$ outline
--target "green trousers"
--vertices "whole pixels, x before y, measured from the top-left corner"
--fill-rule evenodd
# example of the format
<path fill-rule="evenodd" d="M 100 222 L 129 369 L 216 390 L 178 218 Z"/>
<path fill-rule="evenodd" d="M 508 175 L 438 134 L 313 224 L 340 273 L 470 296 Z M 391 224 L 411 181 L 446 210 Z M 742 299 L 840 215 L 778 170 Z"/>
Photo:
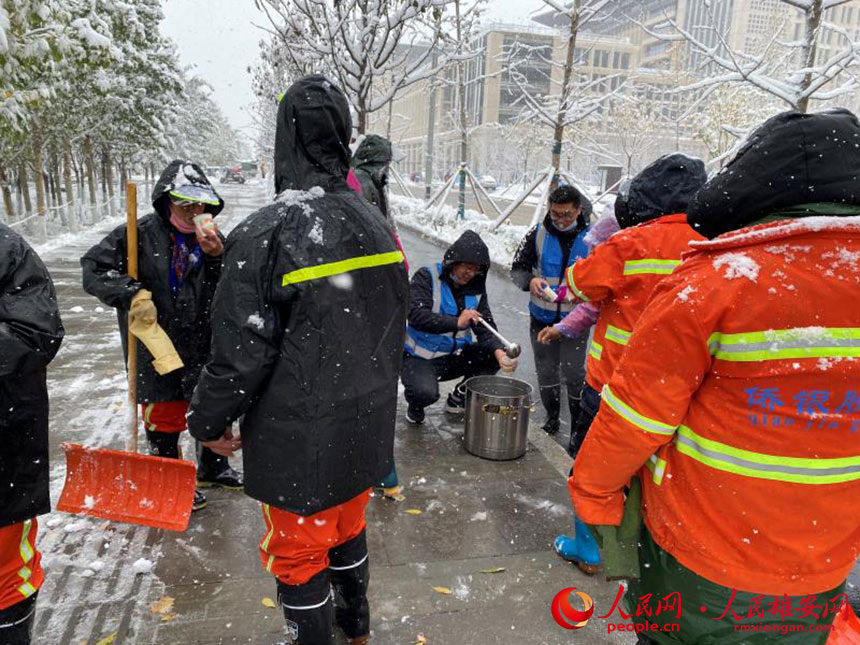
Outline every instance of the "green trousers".
<path fill-rule="evenodd" d="M 844 582 L 832 590 L 812 595 L 814 599 L 804 596 L 786 596 L 778 599 L 773 596 L 737 591 L 718 585 L 703 578 L 683 566 L 654 542 L 647 530 L 643 526 L 640 550 L 641 580 L 630 582 L 625 598 L 626 612 L 633 614 L 633 622 L 655 624 L 661 631 L 640 632 L 640 643 L 706 645 L 824 645 L 829 634 L 827 628 L 833 621 L 836 609 L 843 600 Z M 811 614 L 800 618 L 804 606 L 811 608 L 821 619 Z M 664 607 L 671 603 L 674 609 L 655 612 L 665 597 Z M 671 623 L 676 623 L 679 628 L 669 631 Z M 647 601 L 640 601 L 647 593 L 652 595 Z M 680 605 L 680 617 L 675 609 Z M 647 606 L 653 615 L 647 616 Z"/>

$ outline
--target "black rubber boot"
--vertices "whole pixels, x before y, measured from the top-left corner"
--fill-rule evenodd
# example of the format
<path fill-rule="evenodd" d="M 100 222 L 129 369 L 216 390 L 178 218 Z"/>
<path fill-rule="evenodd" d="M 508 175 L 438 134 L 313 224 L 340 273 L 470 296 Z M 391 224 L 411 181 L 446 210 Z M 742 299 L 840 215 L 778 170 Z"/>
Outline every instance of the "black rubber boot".
<path fill-rule="evenodd" d="M 335 598 L 335 620 L 346 636 L 352 641 L 369 635 L 370 627 L 367 594 L 369 579 L 369 564 L 366 541 L 366 534 L 364 531 L 355 538 L 329 552 L 331 580 Z"/>
<path fill-rule="evenodd" d="M 298 645 L 331 645 L 334 641 L 332 625 L 333 610 L 330 594 L 330 581 L 328 569 L 318 574 L 302 585 L 287 585 L 277 580 L 278 602 L 282 607 L 286 623 L 287 643 Z"/>
<path fill-rule="evenodd" d="M 178 442 L 180 433 L 169 433 L 147 430 L 146 435 L 149 445 L 149 454 L 151 455 L 175 459 L 179 459 L 179 453 Z"/>
<path fill-rule="evenodd" d="M 10 607 L 0 610 L 0 645 L 30 645 L 35 620 L 36 600 L 38 592 L 28 598 Z"/>
<path fill-rule="evenodd" d="M 195 442 L 198 462 L 197 471 L 197 483 L 200 488 L 219 487 L 234 490 L 243 490 L 244 482 L 242 473 L 235 470 L 230 466 L 227 457 L 220 455 L 205 447 L 199 442 Z"/>

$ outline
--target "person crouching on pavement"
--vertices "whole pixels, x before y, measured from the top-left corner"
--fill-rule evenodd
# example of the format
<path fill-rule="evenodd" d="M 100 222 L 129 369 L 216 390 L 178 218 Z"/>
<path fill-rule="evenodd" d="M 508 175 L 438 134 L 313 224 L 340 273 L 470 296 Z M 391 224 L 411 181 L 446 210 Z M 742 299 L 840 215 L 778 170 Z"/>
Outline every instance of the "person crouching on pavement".
<path fill-rule="evenodd" d="M 367 591 L 369 572 L 365 512 L 371 489 L 392 469 L 398 381 L 408 298 L 408 279 L 390 227 L 369 203 L 347 185 L 351 113 L 344 93 L 324 76 L 312 75 L 295 81 L 279 104 L 275 145 L 275 202 L 251 214 L 228 238 L 224 274 L 213 304 L 213 351 L 194 394 L 188 418 L 191 434 L 212 448 L 227 454 L 242 447 L 247 480 L 245 493 L 261 502 L 266 532 L 259 545 L 261 563 L 276 579 L 290 643 L 321 645 L 333 642 L 332 617 L 353 645 L 365 643 L 370 633 Z M 241 438 L 232 436 L 229 425 L 241 416 Z"/>
<path fill-rule="evenodd" d="M 195 218 L 205 213 L 215 217 L 225 205 L 197 164 L 182 160 L 175 160 L 165 168 L 152 193 L 153 212 L 138 222 L 139 277 L 136 281 L 127 274 L 126 225 L 120 225 L 81 258 L 84 290 L 107 305 L 116 308 L 124 349 L 126 353 L 128 314 L 132 314 L 132 331 L 140 342 L 141 357 L 137 371 L 137 395 L 151 454 L 168 458 L 179 458 L 178 435 L 186 428 L 186 411 L 201 370 L 209 354 L 211 333 L 210 314 L 211 303 L 221 272 L 224 244 L 216 224 L 209 218 L 195 227 Z M 197 487 L 215 486 L 236 490 L 243 488 L 243 475 L 229 466 L 227 459 L 198 444 Z M 197 511 L 206 505 L 205 496 L 197 490 L 192 508 Z"/>
<path fill-rule="evenodd" d="M 43 263 L 23 238 L 6 225 L 0 223 L 0 410 L 0 514 L 0 642 L 4 645 L 29 645 L 35 620 L 36 597 L 44 579 L 40 554 L 35 545 L 38 524 L 36 516 L 50 512 L 48 402 L 46 368 L 56 354 L 64 335 L 52 281 Z"/>
<path fill-rule="evenodd" d="M 439 382 L 462 378 L 447 398 L 446 411 L 455 414 L 465 412 L 465 381 L 472 376 L 495 374 L 501 368 L 508 372 L 514 371 L 517 361 L 507 357 L 502 343 L 478 321 L 482 319 L 495 328 L 486 291 L 486 278 L 490 263 L 488 248 L 477 233 L 468 229 L 446 251 L 441 263 L 419 269 L 411 278 L 410 305 L 401 377 L 408 405 L 406 418 L 409 423 L 421 424 L 425 417 L 425 408 L 440 399 Z"/>

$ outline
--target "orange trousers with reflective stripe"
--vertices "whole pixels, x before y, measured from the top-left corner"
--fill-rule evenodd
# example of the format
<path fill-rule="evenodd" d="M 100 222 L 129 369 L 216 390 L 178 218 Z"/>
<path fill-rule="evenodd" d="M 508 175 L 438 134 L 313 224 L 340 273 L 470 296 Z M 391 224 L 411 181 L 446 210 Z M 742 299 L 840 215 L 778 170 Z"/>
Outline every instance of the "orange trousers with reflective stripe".
<path fill-rule="evenodd" d="M 372 491 L 368 489 L 351 500 L 307 517 L 295 514 L 264 504 L 262 509 L 267 531 L 259 545 L 261 560 L 264 567 L 282 582 L 289 585 L 302 585 L 329 566 L 329 550 L 356 538 L 366 527 L 365 512 Z"/>
<path fill-rule="evenodd" d="M 33 595 L 42 585 L 44 578 L 41 562 L 41 553 L 34 547 L 39 523 L 34 519 L 0 528 L 0 610 L 10 607 Z"/>
<path fill-rule="evenodd" d="M 146 430 L 165 433 L 179 433 L 185 430 L 187 425 L 185 416 L 188 410 L 189 402 L 182 400 L 175 401 L 148 403 L 140 404 L 140 410 Z"/>

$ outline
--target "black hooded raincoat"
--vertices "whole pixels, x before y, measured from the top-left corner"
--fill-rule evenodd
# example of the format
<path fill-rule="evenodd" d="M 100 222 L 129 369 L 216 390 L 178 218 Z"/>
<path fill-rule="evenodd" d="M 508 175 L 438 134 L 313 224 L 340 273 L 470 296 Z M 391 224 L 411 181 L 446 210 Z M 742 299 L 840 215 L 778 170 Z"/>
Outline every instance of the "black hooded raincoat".
<path fill-rule="evenodd" d="M 376 211 L 347 185 L 351 124 L 348 105 L 343 93 L 322 76 L 310 76 L 296 82 L 283 99 L 278 110 L 275 161 L 276 202 L 247 217 L 228 237 L 224 273 L 213 303 L 213 351 L 194 394 L 188 419 L 191 434 L 202 441 L 219 438 L 232 421 L 243 416 L 241 423 L 246 494 L 267 504 L 306 516 L 347 501 L 377 483 L 391 470 L 398 380 L 408 298 L 407 275 L 390 229 Z"/>
<path fill-rule="evenodd" d="M 58 351 L 64 334 L 52 281 L 43 263 L 22 237 L 4 224 L 0 224 L 0 527 L 11 525 L 50 511 L 48 451 L 49 443 L 46 368 Z"/>
<path fill-rule="evenodd" d="M 172 291 L 169 277 L 175 230 L 169 221 L 168 192 L 183 185 L 202 184 L 213 188 L 198 164 L 175 159 L 164 171 L 153 190 L 152 201 L 154 211 L 138 221 L 139 279 L 135 280 L 127 274 L 126 224 L 119 226 L 81 258 L 84 290 L 107 305 L 116 308 L 124 352 L 127 358 L 127 333 L 128 311 L 134 294 L 141 289 L 150 290 L 158 315 L 158 323 L 171 339 L 185 367 L 165 375 L 158 375 L 152 365 L 152 358 L 143 343 L 138 343 L 137 395 L 139 403 L 189 400 L 210 348 L 210 306 L 221 271 L 222 258 L 201 254 L 202 265 L 192 270 L 175 295 Z M 205 210 L 215 216 L 224 208 L 222 199 L 218 205 L 206 205 Z"/>
<path fill-rule="evenodd" d="M 378 135 L 368 135 L 359 146 L 353 158 L 354 172 L 361 185 L 363 196 L 372 204 L 378 208 L 387 219 L 390 217 L 386 190 L 387 189 L 389 168 L 392 160 L 392 147 L 390 142 L 385 138 Z"/>

